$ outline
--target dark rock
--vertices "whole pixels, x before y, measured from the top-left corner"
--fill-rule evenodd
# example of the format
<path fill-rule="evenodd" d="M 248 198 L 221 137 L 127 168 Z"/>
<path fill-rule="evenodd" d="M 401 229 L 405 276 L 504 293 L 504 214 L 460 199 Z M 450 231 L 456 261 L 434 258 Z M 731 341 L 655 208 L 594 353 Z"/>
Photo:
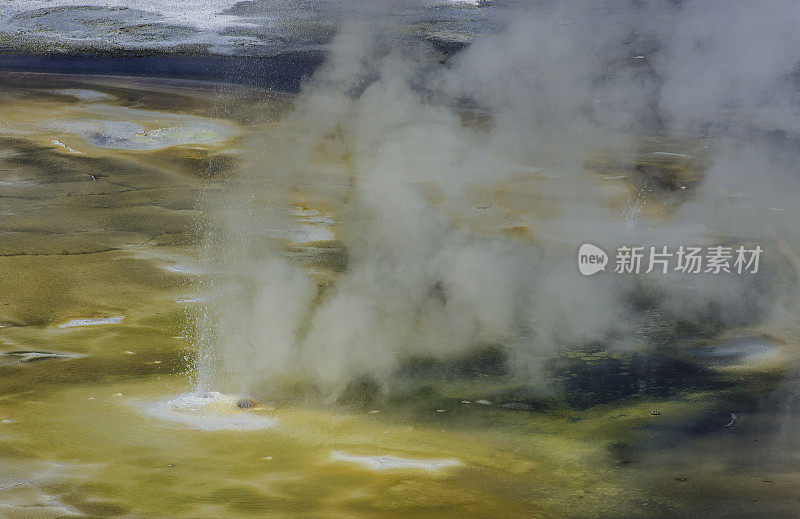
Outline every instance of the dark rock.
<path fill-rule="evenodd" d="M 253 400 L 245 398 L 246 399 L 242 399 L 237 402 L 237 407 L 241 409 L 249 409 L 255 407 L 256 403 Z"/>

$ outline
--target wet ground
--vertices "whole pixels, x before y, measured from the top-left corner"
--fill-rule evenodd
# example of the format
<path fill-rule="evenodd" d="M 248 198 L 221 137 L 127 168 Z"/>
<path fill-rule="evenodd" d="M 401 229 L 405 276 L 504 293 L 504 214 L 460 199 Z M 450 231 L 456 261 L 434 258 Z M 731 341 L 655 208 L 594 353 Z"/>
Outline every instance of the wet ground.
<path fill-rule="evenodd" d="M 193 392 L 193 314 L 205 296 L 195 280 L 202 267 L 198 257 L 207 202 L 236 178 L 244 141 L 254 133 L 267 133 L 292 104 L 289 96 L 238 87 L 175 81 L 5 73 L 0 76 L 0 383 L 0 511 L 8 517 L 791 517 L 800 503 L 800 446 L 797 441 L 796 329 L 756 318 L 724 330 L 716 326 L 687 328 L 683 339 L 672 330 L 657 353 L 584 345 L 546 359 L 546 374 L 553 382 L 549 390 L 514 375 L 501 348 L 489 346 L 467 356 L 448 360 L 408 358 L 397 373 L 405 390 L 380 395 L 368 380 L 351 384 L 334 403 L 275 394 L 275 401 L 243 401 L 240 396 Z M 306 263 L 323 289 L 347 268 L 347 255 L 336 238 L 348 222 L 340 215 L 348 188 L 339 176 L 310 171 L 281 196 L 290 202 L 285 226 L 268 230 L 298 262 Z M 692 186 L 703 167 L 678 157 L 653 156 L 658 144 L 644 142 L 638 156 L 618 163 L 587 156 L 592 174 L 586 181 L 600 187 L 608 204 L 619 204 L 637 193 L 644 181 L 662 180 L 661 204 L 649 204 L 642 211 L 668 211 L 681 202 L 681 186 Z M 558 187 L 543 171 L 529 170 L 492 194 L 475 193 L 476 205 L 488 199 L 504 211 L 481 210 L 463 223 L 478 232 L 499 232 L 525 241 L 541 238 L 548 230 L 525 225 L 525 211 Z M 796 260 L 790 246 L 783 254 L 788 273 Z M 314 163 L 323 170 L 328 158 L 322 150 Z"/>
<path fill-rule="evenodd" d="M 325 50 L 340 21 L 362 19 L 370 23 L 380 23 L 383 15 L 389 12 L 399 30 L 397 38 L 425 39 L 447 48 L 457 48 L 481 35 L 496 29 L 504 14 L 502 9 L 518 3 L 514 1 L 484 2 L 465 0 L 407 0 L 361 5 L 346 1 L 330 1 L 306 0 L 298 2 L 281 0 L 172 2 L 135 2 L 124 0 L 97 2 L 92 0 L 49 2 L 8 0 L 0 13 L 0 44 L 4 49 L 21 52 L 78 54 L 87 51 L 115 52 L 123 50 L 146 53 L 175 52 L 179 54 L 241 56 L 274 56 L 286 53 Z"/>

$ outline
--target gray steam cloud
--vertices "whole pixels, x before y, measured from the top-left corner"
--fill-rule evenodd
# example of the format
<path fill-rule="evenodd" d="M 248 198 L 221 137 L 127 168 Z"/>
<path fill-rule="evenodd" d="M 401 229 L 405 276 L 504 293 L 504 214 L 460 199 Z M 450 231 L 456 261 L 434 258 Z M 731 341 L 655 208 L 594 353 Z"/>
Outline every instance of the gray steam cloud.
<path fill-rule="evenodd" d="M 557 3 L 513 10 L 504 29 L 447 58 L 428 46 L 401 40 L 391 23 L 342 26 L 328 61 L 299 96 L 294 107 L 271 131 L 253 138 L 237 181 L 209 195 L 211 214 L 205 255 L 207 306 L 198 320 L 198 376 L 201 387 L 260 393 L 293 380 L 312 381 L 324 394 L 335 395 L 350 381 L 366 374 L 385 384 L 408 356 L 450 358 L 486 345 L 500 345 L 508 354 L 510 366 L 533 384 L 544 384 L 539 367 L 547 354 L 596 342 L 620 348 L 657 347 L 679 323 L 712 321 L 731 327 L 749 323 L 756 316 L 781 320 L 795 307 L 794 288 L 757 276 L 624 276 L 607 272 L 587 279 L 578 273 L 575 256 L 581 243 L 592 242 L 611 252 L 618 245 L 706 245 L 731 242 L 763 245 L 766 262 L 798 254 L 798 89 L 800 58 L 800 11 L 792 2 L 736 3 L 722 7 L 700 2 L 600 2 L 581 8 Z M 349 263 L 333 285 L 322 288 L 296 254 L 286 254 L 280 230 L 292 227 L 292 193 L 315 188 L 337 204 L 338 236 Z M 637 158 L 679 161 L 696 154 L 703 157 L 700 178 L 686 189 L 668 189 L 649 177 L 627 184 L 594 178 L 591 158 L 634 171 Z"/>

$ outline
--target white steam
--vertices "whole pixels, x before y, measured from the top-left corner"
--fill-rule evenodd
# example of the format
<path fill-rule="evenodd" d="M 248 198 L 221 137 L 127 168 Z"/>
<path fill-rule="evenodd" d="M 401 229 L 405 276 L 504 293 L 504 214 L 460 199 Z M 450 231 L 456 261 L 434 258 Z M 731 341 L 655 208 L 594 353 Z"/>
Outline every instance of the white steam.
<path fill-rule="evenodd" d="M 327 61 L 272 132 L 253 137 L 243 169 L 225 194 L 211 194 L 214 207 L 206 252 L 209 302 L 200 322 L 199 379 L 208 388 L 260 391 L 279 381 L 310 380 L 326 394 L 335 394 L 350 380 L 365 375 L 386 382 L 408 356 L 450 358 L 492 344 L 507 351 L 511 367 L 536 382 L 541 359 L 550 353 L 596 341 L 615 347 L 647 346 L 653 327 L 713 317 L 731 325 L 745 321 L 755 306 L 767 313 L 773 300 L 752 278 L 699 276 L 690 280 L 676 275 L 641 277 L 604 273 L 588 279 L 577 273 L 575 253 L 582 242 L 596 243 L 610 251 L 617 245 L 697 245 L 735 239 L 765 244 L 797 237 L 798 167 L 795 158 L 800 12 L 789 3 L 727 6 L 723 14 L 704 3 L 612 2 L 614 6 L 530 8 L 513 14 L 503 32 L 478 41 L 440 66 L 432 48 L 400 42 L 388 24 L 375 30 L 353 24 L 342 28 Z M 312 247 L 288 253 L 280 233 L 292 224 L 290 211 L 299 196 L 335 208 L 338 253 L 346 250 L 347 266 L 332 284 L 321 283 L 303 263 L 320 250 Z M 710 167 L 688 193 L 633 184 L 634 158 L 648 139 L 658 143 L 661 157 L 705 153 Z M 627 163 L 628 181 L 593 180 L 588 158 L 600 155 L 607 164 Z M 624 220 L 625 202 L 637 193 L 659 192 L 648 202 L 657 209 L 629 226 Z M 655 294 L 648 311 L 634 308 L 632 294 Z M 744 194 L 731 204 L 730 192 Z"/>

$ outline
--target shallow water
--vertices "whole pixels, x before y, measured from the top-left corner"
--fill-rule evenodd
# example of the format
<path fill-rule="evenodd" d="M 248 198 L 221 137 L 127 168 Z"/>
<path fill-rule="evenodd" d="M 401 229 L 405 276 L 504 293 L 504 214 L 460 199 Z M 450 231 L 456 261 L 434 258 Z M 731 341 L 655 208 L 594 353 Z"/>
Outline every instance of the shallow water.
<path fill-rule="evenodd" d="M 7 517 L 621 517 L 793 515 L 800 493 L 800 459 L 792 412 L 795 329 L 755 325 L 717 341 L 674 343 L 656 355 L 586 350 L 555 356 L 551 375 L 560 381 L 559 391 L 541 393 L 503 371 L 490 350 L 453 365 L 408 363 L 406 376 L 419 382 L 417 390 L 391 398 L 370 400 L 359 393 L 335 404 L 303 397 L 236 405 L 249 395 L 194 392 L 191 305 L 202 304 L 203 293 L 197 293 L 200 204 L 235 180 L 242 138 L 268 130 L 292 102 L 288 97 L 254 90 L 141 81 L 133 86 L 115 78 L 80 79 L 5 74 L 0 77 L 4 123 L 0 128 L 0 194 L 2 198 L 0 348 L 10 361 L 0 361 L 0 509 Z M 264 230 L 266 235 L 284 241 L 287 255 L 303 260 L 323 288 L 348 267 L 335 237 L 348 229 L 341 184 L 329 157 L 322 153 L 297 190 L 275 195 L 288 200 L 285 225 Z M 482 234 L 497 233 L 532 241 L 549 235 L 528 208 L 547 214 L 547 196 L 574 188 L 521 167 L 520 176 L 491 195 L 475 193 L 476 208 L 462 224 Z M 624 176 L 599 172 L 585 181 L 602 192 L 603 202 L 619 204 L 637 192 Z M 133 126 L 152 125 L 148 146 Z M 645 206 L 654 219 L 671 208 Z M 57 128 L 53 123 L 68 117 L 72 126 Z M 726 427 L 733 412 L 740 417 L 735 427 Z"/>
<path fill-rule="evenodd" d="M 245 3 L 234 1 L 215 1 L 135 2 L 128 0 L 99 1 L 93 0 L 62 0 L 56 4 L 34 0 L 8 0 L 0 14 L 0 39 L 9 49 L 26 50 L 34 45 L 59 49 L 70 48 L 171 50 L 191 48 L 217 54 L 262 56 L 290 52 L 325 49 L 340 20 L 355 16 L 377 21 L 387 8 L 380 5 L 360 7 L 346 1 L 328 1 L 306 0 L 299 2 L 287 2 L 283 0 L 259 0 Z M 396 0 L 392 5 L 394 16 L 403 23 L 403 32 L 424 38 L 431 38 L 454 43 L 463 43 L 492 28 L 500 14 L 494 9 L 479 8 L 478 2 L 461 0 Z"/>

